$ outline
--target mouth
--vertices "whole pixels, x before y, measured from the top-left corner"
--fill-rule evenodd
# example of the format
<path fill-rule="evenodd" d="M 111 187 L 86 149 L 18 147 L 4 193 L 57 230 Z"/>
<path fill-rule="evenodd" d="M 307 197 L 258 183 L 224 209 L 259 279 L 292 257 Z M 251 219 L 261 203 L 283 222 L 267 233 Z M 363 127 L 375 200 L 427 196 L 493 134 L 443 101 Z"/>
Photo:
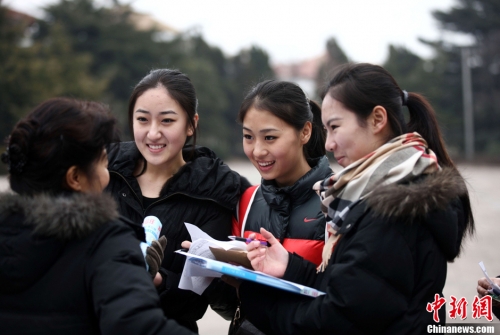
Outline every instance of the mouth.
<path fill-rule="evenodd" d="M 257 161 L 258 166 L 261 171 L 266 171 L 272 168 L 276 161 Z"/>
<path fill-rule="evenodd" d="M 148 148 L 150 148 L 152 150 L 159 150 L 167 146 L 164 144 L 152 145 L 154 144 L 147 144 Z"/>
<path fill-rule="evenodd" d="M 340 164 L 340 163 L 344 158 L 344 156 L 338 156 L 340 157 L 335 157 L 336 161 Z"/>

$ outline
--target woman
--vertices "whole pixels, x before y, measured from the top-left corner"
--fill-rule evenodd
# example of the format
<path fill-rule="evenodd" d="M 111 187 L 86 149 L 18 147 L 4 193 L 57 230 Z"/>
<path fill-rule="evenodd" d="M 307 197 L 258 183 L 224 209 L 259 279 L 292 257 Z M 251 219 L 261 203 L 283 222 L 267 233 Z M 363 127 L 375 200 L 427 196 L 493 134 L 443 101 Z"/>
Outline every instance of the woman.
<path fill-rule="evenodd" d="M 243 128 L 243 146 L 245 154 L 262 176 L 261 184 L 248 189 L 243 196 L 249 199 L 240 201 L 239 223 L 233 226 L 233 234 L 246 237 L 263 227 L 274 234 L 288 251 L 297 253 L 314 263 L 319 264 L 325 240 L 325 219 L 320 207 L 320 201 L 312 188 L 316 181 L 333 175 L 324 151 L 325 134 L 321 121 L 321 110 L 315 102 L 307 99 L 301 88 L 294 83 L 274 80 L 267 80 L 256 85 L 244 99 L 239 110 L 238 119 Z"/>
<path fill-rule="evenodd" d="M 321 121 L 321 111 L 318 105 L 307 98 L 300 87 L 291 82 L 268 80 L 258 84 L 247 94 L 240 107 L 238 118 L 243 128 L 243 146 L 245 154 L 262 176 L 262 184 L 248 188 L 242 196 L 239 206 L 239 221 L 233 225 L 233 235 L 248 237 L 250 234 L 258 232 L 263 227 L 274 234 L 288 252 L 295 252 L 304 258 L 318 265 L 321 260 L 321 254 L 325 241 L 325 218 L 321 211 L 320 200 L 312 188 L 316 181 L 333 175 L 324 151 L 325 134 Z M 242 323 L 242 318 L 233 320 L 233 324 Z M 236 317 L 240 316 L 240 312 L 236 311 Z"/>
<path fill-rule="evenodd" d="M 115 121 L 106 107 L 97 103 L 58 98 L 44 102 L 15 126 L 8 140 L 7 152 L 2 155 L 2 161 L 8 164 L 10 185 L 14 193 L 4 193 L 0 195 L 0 302 L 0 334 L 172 334 L 193 334 L 163 316 L 155 289 L 145 268 L 144 257 L 139 247 L 139 238 L 144 239 L 142 226 L 119 220 L 116 204 L 110 196 L 101 193 L 109 180 L 105 147 L 113 138 L 115 131 Z"/>
<path fill-rule="evenodd" d="M 243 311 L 258 328 L 269 334 L 420 334 L 426 332 L 426 326 L 433 323 L 433 312 L 427 311 L 427 305 L 433 303 L 436 295 L 442 296 L 448 261 L 453 261 L 458 256 L 464 235 L 474 231 L 474 222 L 466 186 L 447 152 L 433 111 L 429 103 L 419 94 L 402 91 L 389 73 L 379 66 L 368 64 L 346 64 L 338 68 L 325 93 L 322 108 L 322 121 L 327 130 L 326 149 L 332 152 L 344 170 L 314 186 L 322 196 L 328 223 L 329 238 L 323 252 L 323 261 L 319 267 L 284 249 L 269 232 L 261 229 L 261 234 L 270 242 L 271 248 L 259 248 L 256 241 L 248 245 L 248 255 L 253 267 L 257 270 L 322 290 L 327 294 L 314 299 L 288 294 L 246 282 L 242 283 L 239 292 Z M 407 107 L 410 115 L 408 124 L 404 123 L 403 106 Z M 441 324 L 445 322 L 445 306 L 438 313 Z"/>
<path fill-rule="evenodd" d="M 167 243 L 164 258 L 155 281 L 159 291 L 161 304 L 166 316 L 176 320 L 192 330 L 197 331 L 196 321 L 203 316 L 211 299 L 212 286 L 201 296 L 189 291 L 178 289 L 179 280 L 186 258 L 173 252 L 181 248 L 181 242 L 190 238 L 184 222 L 196 225 L 217 240 L 226 240 L 231 231 L 231 222 L 240 194 L 240 188 L 245 181 L 220 160 L 210 149 L 203 147 L 195 147 L 198 121 L 196 93 L 190 79 L 184 74 L 176 70 L 158 69 L 152 71 L 137 84 L 132 93 L 128 107 L 129 123 L 135 141 L 119 143 L 109 148 L 109 160 L 110 182 L 107 190 L 118 201 L 120 214 L 135 222 L 142 222 L 146 216 L 157 216 L 163 225 L 160 235 L 167 237 Z M 187 141 L 193 139 L 193 146 L 186 146 Z"/>

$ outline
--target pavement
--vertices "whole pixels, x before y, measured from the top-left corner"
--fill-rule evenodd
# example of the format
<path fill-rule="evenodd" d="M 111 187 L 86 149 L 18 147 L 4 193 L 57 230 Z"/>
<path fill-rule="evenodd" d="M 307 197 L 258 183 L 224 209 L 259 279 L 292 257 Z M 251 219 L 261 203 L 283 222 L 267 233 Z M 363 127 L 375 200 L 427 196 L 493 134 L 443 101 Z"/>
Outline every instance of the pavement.
<path fill-rule="evenodd" d="M 448 311 L 450 310 L 449 303 L 452 296 L 458 299 L 465 298 L 467 302 L 467 320 L 453 320 L 448 317 L 447 323 L 486 323 L 484 317 L 478 320 L 472 318 L 472 310 L 473 300 L 476 293 L 477 280 L 483 276 L 477 262 L 483 261 L 489 274 L 493 276 L 500 275 L 499 245 L 500 233 L 500 166 L 478 166 L 462 164 L 459 169 L 468 184 L 476 225 L 476 234 L 467 240 L 461 255 L 455 262 L 449 264 L 447 279 L 444 291 Z M 200 335 L 213 335 L 226 334 L 229 326 L 229 321 L 224 320 L 209 308 L 203 318 L 198 322 Z M 227 164 L 232 168 L 248 178 L 251 183 L 256 184 L 260 179 L 256 169 L 245 161 L 231 161 Z M 8 188 L 6 177 L 0 177 L 0 191 Z M 338 166 L 333 166 L 334 171 L 339 171 Z M 500 322 L 494 318 L 495 323 Z"/>

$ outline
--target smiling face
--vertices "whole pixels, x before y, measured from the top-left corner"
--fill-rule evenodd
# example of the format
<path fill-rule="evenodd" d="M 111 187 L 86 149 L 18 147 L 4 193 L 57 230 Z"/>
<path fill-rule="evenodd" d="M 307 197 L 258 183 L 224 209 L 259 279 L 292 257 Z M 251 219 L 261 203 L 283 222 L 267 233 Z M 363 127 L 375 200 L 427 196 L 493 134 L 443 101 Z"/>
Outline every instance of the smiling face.
<path fill-rule="evenodd" d="M 375 150 L 385 142 L 383 137 L 379 130 L 380 125 L 376 122 L 375 113 L 373 113 L 367 118 L 365 126 L 361 126 L 356 114 L 345 108 L 342 103 L 327 94 L 324 99 L 322 105 L 322 121 L 327 130 L 327 137 L 325 147 L 327 151 L 333 152 L 335 158 L 340 166 L 345 167 L 365 156 Z"/>
<path fill-rule="evenodd" d="M 179 167 L 183 165 L 182 150 L 188 136 L 193 135 L 193 129 L 188 124 L 187 114 L 182 108 L 177 101 L 170 96 L 166 88 L 160 86 L 147 90 L 137 98 L 133 111 L 133 130 L 135 142 L 139 150 L 148 163 L 148 166 L 158 167 L 175 165 Z"/>
<path fill-rule="evenodd" d="M 267 111 L 258 110 L 252 107 L 248 110 L 243 121 L 243 147 L 246 155 L 265 180 L 275 180 L 278 186 L 288 186 L 292 185 L 310 169 L 303 152 L 303 147 L 309 140 L 311 133 L 311 126 L 308 122 L 302 131 L 298 131 L 290 125 Z"/>

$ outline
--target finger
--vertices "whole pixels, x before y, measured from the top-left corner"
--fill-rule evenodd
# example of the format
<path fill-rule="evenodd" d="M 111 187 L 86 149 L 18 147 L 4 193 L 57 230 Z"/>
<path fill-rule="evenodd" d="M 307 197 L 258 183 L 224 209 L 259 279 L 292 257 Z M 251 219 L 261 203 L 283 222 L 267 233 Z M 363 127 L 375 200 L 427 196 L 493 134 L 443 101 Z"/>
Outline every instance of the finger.
<path fill-rule="evenodd" d="M 150 247 L 157 253 L 160 258 L 160 262 L 161 262 L 164 256 L 163 250 L 164 252 L 164 247 L 162 246 L 160 241 L 158 240 L 153 240 Z"/>
<path fill-rule="evenodd" d="M 166 247 L 167 243 L 167 239 L 165 235 L 161 236 L 158 240 L 158 241 L 162 249 L 162 251 L 164 251 Z"/>
<path fill-rule="evenodd" d="M 156 274 L 153 280 L 153 283 L 155 287 L 156 287 L 160 286 L 163 280 L 163 279 L 160 273 L 158 272 L 156 272 Z"/>
<path fill-rule="evenodd" d="M 247 252 L 251 252 L 261 247 L 261 245 L 259 241 L 252 241 L 246 245 Z"/>
<path fill-rule="evenodd" d="M 260 228 L 260 232 L 263 237 L 268 241 L 271 246 L 277 243 L 279 244 L 279 242 L 274 236 L 274 235 L 265 229 L 264 228 Z"/>
<path fill-rule="evenodd" d="M 190 248 L 191 244 L 191 242 L 189 241 L 183 241 L 181 244 L 182 247 L 188 249 Z"/>
<path fill-rule="evenodd" d="M 146 259 L 150 265 L 151 261 L 157 264 L 160 264 L 162 260 L 162 258 L 154 247 L 148 247 L 146 251 Z"/>

